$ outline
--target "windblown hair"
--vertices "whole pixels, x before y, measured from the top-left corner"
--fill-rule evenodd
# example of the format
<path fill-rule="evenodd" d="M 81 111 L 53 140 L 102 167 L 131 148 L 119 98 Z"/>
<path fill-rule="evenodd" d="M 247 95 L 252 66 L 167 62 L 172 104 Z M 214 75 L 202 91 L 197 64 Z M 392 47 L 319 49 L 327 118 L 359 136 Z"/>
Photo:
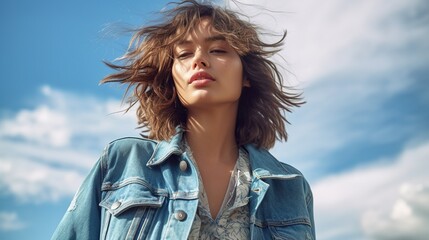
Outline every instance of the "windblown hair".
<path fill-rule="evenodd" d="M 283 78 L 277 67 L 269 58 L 278 52 L 286 36 L 286 31 L 279 41 L 274 43 L 266 43 L 260 39 L 256 26 L 247 21 L 241 19 L 236 12 L 215 5 L 199 3 L 193 0 L 187 0 L 177 3 L 175 7 L 163 12 L 163 21 L 155 24 L 138 29 L 131 40 L 128 52 L 123 56 L 121 64 L 106 63 L 109 67 L 119 71 L 104 78 L 101 82 L 118 82 L 129 85 L 127 91 L 133 88 L 133 93 L 130 99 L 130 109 L 133 105 L 138 104 L 137 114 L 139 126 L 149 133 L 147 137 L 157 140 L 168 140 L 175 134 L 177 125 L 186 129 L 187 110 L 179 101 L 172 77 L 173 51 L 174 44 L 186 37 L 199 23 L 202 17 L 210 19 L 214 29 L 224 36 L 226 40 L 237 52 L 241 59 L 243 67 L 243 75 L 250 83 L 250 87 L 244 87 L 239 102 L 236 130 L 236 141 L 238 145 L 251 144 L 268 149 L 274 146 L 275 140 L 287 140 L 287 134 L 285 126 L 288 122 L 283 114 L 291 111 L 291 107 L 299 107 L 303 102 L 299 94 L 289 93 L 283 90 L 292 90 L 283 86 Z"/>

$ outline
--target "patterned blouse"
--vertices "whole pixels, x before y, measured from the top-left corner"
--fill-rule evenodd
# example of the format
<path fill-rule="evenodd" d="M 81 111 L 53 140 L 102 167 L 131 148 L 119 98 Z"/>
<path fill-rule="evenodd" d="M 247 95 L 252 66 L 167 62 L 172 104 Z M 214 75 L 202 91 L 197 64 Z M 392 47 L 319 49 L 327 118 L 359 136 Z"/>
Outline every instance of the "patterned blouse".
<path fill-rule="evenodd" d="M 188 239 L 192 240 L 201 239 L 226 239 L 230 240 L 235 239 L 249 239 L 249 217 L 248 196 L 251 178 L 248 156 L 247 152 L 243 149 L 239 148 L 239 156 L 231 176 L 227 192 L 226 193 L 220 210 L 216 219 L 212 219 L 210 212 L 207 196 L 205 192 L 200 173 L 198 171 L 199 181 L 199 202 L 197 212 Z M 185 148 L 191 161 L 197 166 L 190 149 L 185 141 Z"/>

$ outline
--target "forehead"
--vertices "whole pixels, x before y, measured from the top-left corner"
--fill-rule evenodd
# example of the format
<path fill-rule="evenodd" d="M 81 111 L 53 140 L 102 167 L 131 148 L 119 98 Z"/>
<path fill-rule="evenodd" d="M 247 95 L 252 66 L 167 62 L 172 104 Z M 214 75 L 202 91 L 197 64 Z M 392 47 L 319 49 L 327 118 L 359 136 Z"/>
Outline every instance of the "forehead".
<path fill-rule="evenodd" d="M 225 38 L 222 33 L 214 28 L 212 23 L 210 19 L 206 17 L 207 18 L 202 18 L 191 27 L 185 30 L 179 30 L 178 28 L 177 35 L 178 38 L 174 45 L 176 46 L 190 43 L 194 42 L 205 41 L 221 41 L 219 40 L 225 41 Z"/>

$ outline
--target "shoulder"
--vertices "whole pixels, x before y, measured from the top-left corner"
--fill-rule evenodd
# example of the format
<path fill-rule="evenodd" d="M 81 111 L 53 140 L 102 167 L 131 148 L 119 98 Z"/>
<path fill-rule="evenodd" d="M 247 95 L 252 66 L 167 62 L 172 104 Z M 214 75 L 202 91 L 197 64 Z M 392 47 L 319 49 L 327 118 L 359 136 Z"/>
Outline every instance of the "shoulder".
<path fill-rule="evenodd" d="M 146 169 L 146 164 L 151 158 L 158 144 L 158 142 L 150 139 L 134 137 L 123 137 L 115 140 L 109 143 L 105 148 L 101 158 L 101 163 L 103 172 L 108 176 L 112 174 L 115 175 L 119 173 L 130 173 L 137 174 L 138 169 L 141 170 Z"/>
<path fill-rule="evenodd" d="M 268 171 L 272 174 L 284 174 L 288 175 L 292 174 L 301 175 L 302 177 L 302 173 L 299 170 L 292 166 L 286 163 L 280 161 L 275 157 L 267 150 L 262 148 L 258 148 L 253 145 L 246 145 L 245 148 L 249 154 L 249 160 L 253 169 L 264 169 Z"/>
<path fill-rule="evenodd" d="M 153 154 L 154 150 L 158 144 L 158 142 L 150 139 L 134 137 L 123 137 L 125 138 L 120 138 L 113 141 L 108 144 L 105 149 L 105 154 L 107 158 L 111 161 L 116 159 L 117 161 L 118 159 L 122 160 L 130 158 L 137 157 L 141 158 L 145 156 L 149 155 L 149 157 Z"/>
<path fill-rule="evenodd" d="M 107 146 L 108 150 L 113 152 L 115 151 L 126 152 L 131 150 L 135 148 L 140 148 L 143 150 L 148 150 L 153 151 L 154 147 L 159 143 L 157 141 L 145 138 L 131 137 L 124 137 L 111 141 Z"/>
<path fill-rule="evenodd" d="M 104 154 L 105 160 L 112 161 L 118 160 L 122 161 L 137 158 L 141 161 L 147 158 L 150 158 L 159 142 L 149 139 L 145 138 L 131 137 L 124 137 L 112 141 L 105 146 Z"/>

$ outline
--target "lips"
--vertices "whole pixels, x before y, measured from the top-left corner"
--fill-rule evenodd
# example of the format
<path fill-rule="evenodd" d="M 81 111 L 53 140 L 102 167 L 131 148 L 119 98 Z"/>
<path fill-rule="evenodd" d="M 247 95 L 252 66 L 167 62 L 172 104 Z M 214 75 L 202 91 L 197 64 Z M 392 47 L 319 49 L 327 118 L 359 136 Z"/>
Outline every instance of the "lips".
<path fill-rule="evenodd" d="M 198 72 L 191 76 L 191 77 L 188 82 L 190 84 L 196 81 L 215 81 L 215 80 L 211 75 L 206 72 Z"/>

